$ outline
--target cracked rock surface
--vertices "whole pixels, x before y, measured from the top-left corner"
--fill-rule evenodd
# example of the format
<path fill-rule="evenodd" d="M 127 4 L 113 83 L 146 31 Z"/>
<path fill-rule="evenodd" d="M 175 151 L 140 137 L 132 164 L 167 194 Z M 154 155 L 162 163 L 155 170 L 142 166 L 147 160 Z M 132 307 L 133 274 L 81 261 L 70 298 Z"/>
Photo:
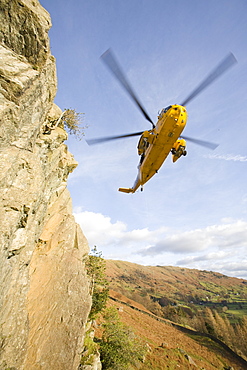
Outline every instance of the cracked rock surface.
<path fill-rule="evenodd" d="M 1 343 L 0 360 L 0 369 L 36 370 L 41 369 L 72 370 L 78 368 L 82 351 L 86 323 L 91 304 L 91 300 L 84 263 L 88 250 L 87 241 L 72 214 L 72 203 L 67 187 L 67 177 L 78 164 L 63 143 L 67 138 L 67 134 L 62 127 L 58 126 L 46 132 L 45 127 L 59 118 L 61 111 L 53 102 L 57 87 L 55 59 L 50 53 L 48 31 L 51 25 L 50 16 L 37 0 L 0 0 L 0 190 L 1 194 L 0 205 L 0 339 Z"/>

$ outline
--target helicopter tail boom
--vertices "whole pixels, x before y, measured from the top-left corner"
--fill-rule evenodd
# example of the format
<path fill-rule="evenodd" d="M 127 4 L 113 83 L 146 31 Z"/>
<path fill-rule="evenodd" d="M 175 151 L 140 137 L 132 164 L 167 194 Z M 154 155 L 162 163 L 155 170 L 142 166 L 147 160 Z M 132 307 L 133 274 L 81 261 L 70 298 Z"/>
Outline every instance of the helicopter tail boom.
<path fill-rule="evenodd" d="M 134 193 L 134 189 L 132 188 L 120 188 L 118 189 L 120 192 L 129 193 Z"/>

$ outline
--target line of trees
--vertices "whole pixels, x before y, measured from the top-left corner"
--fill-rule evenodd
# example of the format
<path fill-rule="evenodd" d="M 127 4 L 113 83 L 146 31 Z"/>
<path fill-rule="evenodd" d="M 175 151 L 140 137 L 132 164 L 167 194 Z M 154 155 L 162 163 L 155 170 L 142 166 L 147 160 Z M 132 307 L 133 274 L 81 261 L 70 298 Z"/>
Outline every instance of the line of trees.
<path fill-rule="evenodd" d="M 86 260 L 86 267 L 88 276 L 90 280 L 90 291 L 92 298 L 92 304 L 91 311 L 89 315 L 89 320 L 93 321 L 101 314 L 103 321 L 101 326 L 102 330 L 102 337 L 93 339 L 90 331 L 87 333 L 84 343 L 84 353 L 81 359 L 80 369 L 84 369 L 84 365 L 92 365 L 93 358 L 99 353 L 102 366 L 102 370 L 128 370 L 139 363 L 144 360 L 147 348 L 141 339 L 135 335 L 131 329 L 120 321 L 119 315 L 117 309 L 113 307 L 106 308 L 109 292 L 109 284 L 106 278 L 105 270 L 106 268 L 102 253 L 97 251 L 97 247 L 94 247 Z"/>
<path fill-rule="evenodd" d="M 234 351 L 245 359 L 247 360 L 247 317 L 244 316 L 235 323 L 231 323 L 222 310 L 213 309 L 203 306 L 198 310 L 194 305 L 176 305 L 168 299 L 163 298 L 162 302 L 159 300 L 152 299 L 150 295 L 144 292 L 129 292 L 125 290 L 118 289 L 120 292 L 132 300 L 141 304 L 154 314 L 181 325 L 190 327 L 202 333 L 210 334 L 219 339 L 229 346 Z"/>
<path fill-rule="evenodd" d="M 206 307 L 196 313 L 188 307 L 178 306 L 176 307 L 170 305 L 163 307 L 163 317 L 179 324 L 190 327 L 200 332 L 212 335 L 224 342 L 238 354 L 247 360 L 247 349 L 246 345 L 247 341 L 247 317 L 245 316 L 236 323 L 231 324 L 229 320 L 225 315 L 221 315 L 217 310 Z"/>
<path fill-rule="evenodd" d="M 102 369 L 115 370 L 129 370 L 131 365 L 135 366 L 139 363 L 144 361 L 147 348 L 140 339 L 133 332 L 129 327 L 121 322 L 119 316 L 117 309 L 114 307 L 110 307 L 104 311 L 103 335 L 100 344 L 100 350 Z"/>

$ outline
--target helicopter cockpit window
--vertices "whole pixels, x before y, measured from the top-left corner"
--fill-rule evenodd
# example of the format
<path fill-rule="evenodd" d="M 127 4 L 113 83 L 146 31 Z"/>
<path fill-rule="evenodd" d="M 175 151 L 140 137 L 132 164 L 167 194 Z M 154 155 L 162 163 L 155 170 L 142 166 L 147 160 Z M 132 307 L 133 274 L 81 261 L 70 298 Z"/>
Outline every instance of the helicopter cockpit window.
<path fill-rule="evenodd" d="M 159 113 L 158 116 L 159 114 L 159 118 L 160 117 L 169 110 L 172 106 L 171 105 L 167 107 L 162 109 Z"/>
<path fill-rule="evenodd" d="M 172 106 L 171 105 L 163 109 L 163 111 L 164 113 L 168 111 Z"/>

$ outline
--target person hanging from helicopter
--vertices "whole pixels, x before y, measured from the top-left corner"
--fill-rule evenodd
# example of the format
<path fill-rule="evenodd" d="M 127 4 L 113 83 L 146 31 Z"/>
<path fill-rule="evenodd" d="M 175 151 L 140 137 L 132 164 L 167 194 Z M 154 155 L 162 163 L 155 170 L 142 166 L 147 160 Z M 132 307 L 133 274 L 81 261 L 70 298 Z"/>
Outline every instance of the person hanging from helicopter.
<path fill-rule="evenodd" d="M 149 144 L 153 143 L 155 136 L 155 134 L 153 130 L 149 130 L 151 131 L 144 131 L 138 143 L 137 147 L 138 151 L 138 155 L 140 155 L 141 156 L 139 165 L 141 165 L 144 160 L 145 156 L 145 154 L 149 146 Z"/>

